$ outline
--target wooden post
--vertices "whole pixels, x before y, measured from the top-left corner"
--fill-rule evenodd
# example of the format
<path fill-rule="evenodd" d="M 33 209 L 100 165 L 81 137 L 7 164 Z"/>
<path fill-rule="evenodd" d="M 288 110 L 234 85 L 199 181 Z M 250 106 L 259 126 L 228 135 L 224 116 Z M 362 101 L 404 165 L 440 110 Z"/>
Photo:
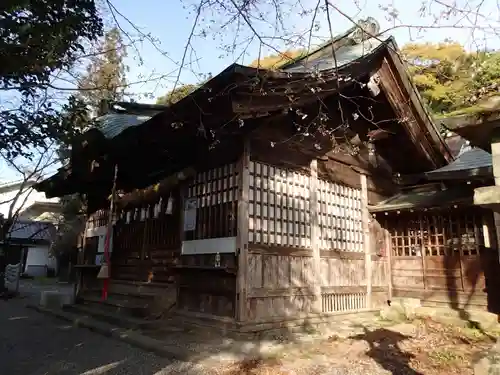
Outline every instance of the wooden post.
<path fill-rule="evenodd" d="M 250 178 L 249 174 L 250 156 L 250 144 L 248 140 L 245 140 L 244 143 L 242 156 L 238 164 L 239 174 L 240 172 L 238 196 L 237 219 L 237 257 L 238 263 L 237 284 L 236 307 L 236 317 L 239 322 L 245 322 L 247 319 L 247 308 L 246 304 L 247 294 L 248 270 L 248 239 L 249 217 L 248 207 L 249 201 L 249 186 Z"/>
<path fill-rule="evenodd" d="M 184 229 L 185 209 L 186 199 L 188 195 L 189 180 L 180 180 L 179 185 L 179 213 L 180 217 L 179 220 L 180 228 L 179 226 L 180 246 L 180 252 L 178 261 L 181 266 L 183 262 L 182 260 L 183 254 L 183 243 L 186 239 L 186 233 Z M 179 310 L 180 295 L 181 275 L 180 273 L 176 272 L 174 278 L 174 283 L 176 291 L 176 300 L 175 307 Z M 196 178 L 195 174 L 192 178 Z"/>
<path fill-rule="evenodd" d="M 320 247 L 319 249 L 320 241 L 319 214 L 318 177 L 318 164 L 316 158 L 310 162 L 310 169 L 311 173 L 310 178 L 310 206 L 311 228 L 311 246 L 313 258 L 313 267 L 312 286 L 314 295 L 313 312 L 316 313 L 322 313 L 321 280 L 321 270 Z"/>
<path fill-rule="evenodd" d="M 82 292 L 84 282 L 83 277 L 84 279 L 82 268 L 76 267 L 75 276 L 76 280 L 75 281 L 73 293 L 73 300 L 76 302 L 79 296 Z M 83 233 L 83 237 L 81 239 L 80 245 L 81 250 L 77 255 L 77 265 L 83 265 L 85 254 L 85 250 L 87 239 L 88 222 L 90 218 L 86 213 L 85 218 L 85 224 Z"/>
<path fill-rule="evenodd" d="M 362 221 L 364 237 L 365 263 L 366 291 L 367 294 L 366 305 L 367 308 L 372 308 L 372 265 L 373 265 L 371 257 L 370 227 L 369 226 L 370 217 L 368 209 L 368 198 L 367 179 L 365 174 L 360 174 L 361 183 L 362 205 Z"/>
<path fill-rule="evenodd" d="M 391 236 L 387 228 L 384 229 L 384 234 L 386 246 L 387 255 L 388 273 L 387 278 L 388 276 L 388 300 L 392 300 L 393 291 L 392 278 L 392 241 Z"/>
<path fill-rule="evenodd" d="M 428 283 L 426 265 L 426 249 L 424 245 L 425 244 L 424 233 L 423 222 L 423 218 L 422 214 L 418 214 L 418 218 L 420 225 L 420 231 L 421 251 L 422 269 L 423 281 L 424 289 L 427 289 L 427 285 Z"/>

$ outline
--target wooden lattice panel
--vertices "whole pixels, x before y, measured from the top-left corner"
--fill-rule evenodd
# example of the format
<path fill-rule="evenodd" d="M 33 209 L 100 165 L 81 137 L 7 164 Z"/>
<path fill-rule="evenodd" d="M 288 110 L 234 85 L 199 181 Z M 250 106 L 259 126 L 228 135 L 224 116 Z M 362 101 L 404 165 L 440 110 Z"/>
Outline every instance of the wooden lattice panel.
<path fill-rule="evenodd" d="M 483 243 L 482 223 L 481 216 L 473 212 L 458 211 L 449 213 L 420 214 L 400 216 L 389 225 L 392 242 L 392 252 L 393 256 L 422 256 L 423 249 L 426 256 L 460 255 L 465 256 L 475 255 L 479 254 L 479 248 Z"/>
<path fill-rule="evenodd" d="M 310 248 L 311 244 L 310 211 L 310 177 L 288 169 L 275 167 L 256 162 L 250 162 L 249 171 L 250 176 L 249 191 L 249 243 L 288 246 L 306 248 Z"/>
<path fill-rule="evenodd" d="M 338 294 L 328 293 L 326 294 L 322 294 L 322 309 L 323 313 L 339 312 L 346 311 L 358 311 L 366 308 L 366 293 L 352 293 Z"/>
<path fill-rule="evenodd" d="M 238 191 L 238 183 L 239 175 L 235 164 L 233 163 L 203 172 L 198 173 L 193 180 L 188 189 L 187 198 L 197 198 L 197 206 L 196 229 L 186 233 L 186 240 L 190 240 L 216 238 L 236 236 L 236 222 Z"/>
<path fill-rule="evenodd" d="M 88 230 L 97 228 L 108 225 L 108 217 L 109 213 L 108 210 L 106 210 L 102 209 L 97 211 L 91 215 L 88 219 L 87 224 L 87 228 Z"/>
<path fill-rule="evenodd" d="M 318 183 L 319 190 L 318 199 L 320 231 L 320 249 L 329 250 L 338 250 L 356 252 L 364 252 L 363 243 L 362 208 L 362 203 L 361 190 L 344 186 L 327 181 L 319 180 Z"/>

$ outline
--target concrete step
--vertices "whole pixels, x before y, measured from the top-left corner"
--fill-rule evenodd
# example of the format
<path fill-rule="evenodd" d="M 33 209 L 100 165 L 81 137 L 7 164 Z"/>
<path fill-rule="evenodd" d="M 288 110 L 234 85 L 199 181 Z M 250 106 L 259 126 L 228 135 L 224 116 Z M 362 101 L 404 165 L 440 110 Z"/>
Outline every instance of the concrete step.
<path fill-rule="evenodd" d="M 152 329 L 155 325 L 159 324 L 159 320 L 153 320 L 143 319 L 125 315 L 126 314 L 109 311 L 105 309 L 85 304 L 74 304 L 76 305 L 65 306 L 64 310 L 76 314 L 89 318 L 115 325 L 119 327 L 130 329 Z"/>

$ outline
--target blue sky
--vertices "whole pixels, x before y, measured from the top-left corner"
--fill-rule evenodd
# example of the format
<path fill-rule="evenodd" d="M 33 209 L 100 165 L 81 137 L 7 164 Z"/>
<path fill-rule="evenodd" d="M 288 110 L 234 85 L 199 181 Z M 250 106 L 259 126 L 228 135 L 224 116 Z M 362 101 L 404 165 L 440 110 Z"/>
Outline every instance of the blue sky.
<path fill-rule="evenodd" d="M 198 20 L 179 79 L 179 83 L 194 83 L 199 81 L 203 74 L 211 73 L 215 75 L 234 62 L 248 64 L 259 55 L 259 49 L 262 56 L 272 54 L 274 49 L 282 51 L 307 46 L 311 35 L 311 44 L 316 45 L 328 39 L 330 35 L 325 11 L 320 9 L 314 17 L 319 26 L 309 33 L 317 0 L 278 0 L 283 3 L 281 28 L 276 31 L 276 15 L 267 4 L 253 11 L 253 15 L 266 14 L 260 21 L 254 17 L 251 21 L 258 34 L 266 39 L 267 46 L 262 46 L 248 26 L 243 22 L 221 29 L 231 16 L 212 8 L 203 10 Z M 350 28 L 353 24 L 343 13 L 356 21 L 370 16 L 378 20 L 382 30 L 392 29 L 388 32 L 395 37 L 399 47 L 409 42 L 436 42 L 451 40 L 460 42 L 470 49 L 487 47 L 500 49 L 500 8 L 495 0 L 433 0 L 427 1 L 395 0 L 370 1 L 366 0 L 352 0 L 339 2 L 331 1 L 340 11 L 331 9 L 332 30 L 334 35 Z M 119 13 L 114 13 L 121 28 L 135 40 L 138 36 L 137 29 L 153 38 L 156 42 L 145 41 L 135 44 L 135 48 L 129 48 L 127 63 L 130 69 L 128 80 L 132 84 L 128 91 L 137 101 L 154 102 L 157 97 L 165 94 L 176 82 L 180 64 L 195 18 L 194 5 L 199 4 L 199 0 L 111 0 Z M 15 174 L 0 162 L 0 181 L 16 178 Z M 111 14 L 106 18 L 109 25 L 115 24 Z M 224 47 L 235 43 L 231 52 L 224 51 Z M 452 4 L 458 10 L 449 15 Z M 389 13 L 397 16 L 397 21 L 388 17 Z M 285 37 L 292 41 L 287 45 L 282 41 Z M 226 4 L 231 5 L 231 0 L 225 0 Z M 272 2 L 261 0 L 260 4 Z M 139 64 L 139 55 L 144 62 Z M 147 83 L 134 83 L 147 80 Z M 252 35 L 254 40 L 248 43 Z"/>
<path fill-rule="evenodd" d="M 350 0 L 337 3 L 340 11 L 357 20 L 371 16 L 379 21 L 382 30 L 393 28 L 390 33 L 395 36 L 400 46 L 408 42 L 437 42 L 449 39 L 460 42 L 472 49 L 484 47 L 485 42 L 489 48 L 500 48 L 500 13 L 496 0 L 475 1 L 457 0 L 440 0 L 427 2 L 402 0 L 382 1 Z M 116 8 L 142 30 L 150 33 L 161 41 L 161 47 L 174 60 L 180 63 L 195 17 L 191 6 L 200 2 L 195 0 L 182 1 L 178 0 L 145 0 L 141 3 L 134 0 L 114 0 Z M 258 55 L 260 42 L 256 40 L 250 45 L 245 55 L 239 56 L 246 46 L 242 41 L 253 34 L 245 24 L 238 32 L 236 52 L 231 54 L 224 53 L 222 46 L 232 43 L 235 33 L 235 27 L 218 33 L 217 27 L 226 22 L 228 16 L 214 15 L 206 10 L 198 22 L 197 35 L 208 24 L 212 26 L 206 37 L 194 36 L 191 41 L 192 48 L 196 53 L 196 58 L 188 52 L 187 61 L 197 61 L 184 68 L 180 77 L 181 83 L 192 83 L 200 80 L 193 73 L 209 73 L 216 74 L 235 61 L 243 64 L 252 62 Z M 162 95 L 175 83 L 178 67 L 168 58 L 162 56 L 154 46 L 146 42 L 141 45 L 139 51 L 146 61 L 142 67 L 130 57 L 130 81 L 138 80 L 153 73 L 157 76 L 169 75 L 158 82 L 134 86 L 133 92 L 153 94 L 150 98 L 142 96 L 142 101 L 153 101 L 155 97 Z M 286 36 L 298 39 L 295 35 L 304 34 L 307 38 L 313 14 L 302 15 L 299 13 L 315 8 L 316 0 L 284 1 L 284 23 L 287 31 L 273 32 L 275 22 L 270 22 L 272 26 L 254 21 L 255 28 L 261 35 L 282 37 Z M 320 10 L 316 18 L 321 27 L 312 34 L 312 43 L 317 44 L 325 40 L 329 35 L 325 12 Z M 333 34 L 344 31 L 353 25 L 351 21 L 333 9 L 331 15 Z M 287 47 L 280 40 L 268 40 L 271 46 L 280 50 L 303 47 L 306 39 Z M 453 4 L 460 11 L 454 16 L 448 17 L 443 13 L 451 8 L 440 4 Z M 120 24 L 133 34 L 133 28 L 122 18 L 118 17 Z M 269 7 L 263 6 L 258 11 L 269 12 L 269 20 L 273 19 L 274 14 Z M 390 11 L 398 13 L 397 21 L 387 20 L 387 16 Z M 269 47 L 263 47 L 262 54 L 267 55 L 273 52 Z M 422 10 L 422 4 L 427 4 L 427 9 Z M 130 54 L 135 55 L 134 51 L 130 49 Z"/>

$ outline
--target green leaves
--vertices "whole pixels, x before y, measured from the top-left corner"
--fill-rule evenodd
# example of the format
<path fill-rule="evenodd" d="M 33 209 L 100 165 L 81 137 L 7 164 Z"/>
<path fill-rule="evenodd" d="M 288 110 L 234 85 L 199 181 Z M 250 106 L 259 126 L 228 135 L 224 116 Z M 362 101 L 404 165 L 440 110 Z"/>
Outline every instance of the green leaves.
<path fill-rule="evenodd" d="M 432 44 L 427 43 L 423 44 L 408 44 L 401 50 L 409 65 L 409 71 L 417 88 L 433 115 L 442 116 L 455 115 L 476 105 L 479 100 L 490 95 L 498 95 L 500 84 L 500 52 L 476 53 L 467 52 L 459 43 L 452 43 Z"/>
<path fill-rule="evenodd" d="M 174 104 L 194 91 L 199 87 L 199 85 L 191 84 L 182 85 L 178 86 L 172 91 L 171 91 L 164 96 L 158 98 L 155 104 L 162 104 L 167 105 Z"/>
<path fill-rule="evenodd" d="M 56 108 L 52 105 L 51 88 L 54 73 L 69 68 L 84 49 L 83 45 L 94 40 L 102 34 L 103 30 L 102 20 L 98 14 L 94 0 L 35 0 L 29 1 L 11 0 L 8 6 L 0 6 L 0 93 L 3 99 L 0 108 L 0 150 L 13 157 L 21 155 L 30 157 L 29 147 L 40 146 L 50 141 L 67 139 L 74 130 L 61 114 L 68 108 Z M 72 108 L 74 102 L 67 105 Z"/>
<path fill-rule="evenodd" d="M 120 31 L 115 27 L 105 33 L 104 37 L 97 47 L 95 52 L 91 58 L 85 72 L 79 82 L 79 96 L 91 109 L 96 110 L 99 106 L 100 100 L 119 101 L 123 99 L 123 95 L 126 85 L 126 77 L 127 67 L 124 62 L 127 55 L 127 49 L 123 42 Z"/>

